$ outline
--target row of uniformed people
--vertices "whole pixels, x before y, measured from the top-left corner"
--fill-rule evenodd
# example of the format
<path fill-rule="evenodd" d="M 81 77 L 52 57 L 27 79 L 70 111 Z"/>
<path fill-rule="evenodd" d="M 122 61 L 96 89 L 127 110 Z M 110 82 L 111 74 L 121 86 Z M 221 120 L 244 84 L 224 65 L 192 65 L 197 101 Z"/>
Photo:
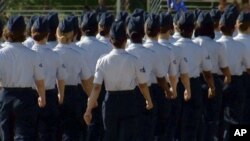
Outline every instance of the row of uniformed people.
<path fill-rule="evenodd" d="M 201 61 L 202 68 L 206 71 L 205 73 L 207 77 L 210 82 L 210 87 L 214 88 L 211 81 L 211 76 L 208 71 L 209 69 L 209 65 L 206 66 L 206 62 L 209 62 L 211 56 L 206 55 L 202 56 L 203 55 L 198 55 L 195 57 L 200 58 L 201 58 L 201 60 L 197 59 L 193 59 L 193 54 L 191 54 L 192 48 L 185 51 L 182 48 L 178 49 L 173 49 L 174 47 L 172 46 L 173 51 L 175 56 L 180 56 L 179 60 L 170 59 L 166 61 L 170 61 L 168 62 L 163 62 L 164 58 L 161 58 L 162 56 L 160 51 L 159 50 L 163 51 L 162 49 L 158 49 L 152 45 L 156 45 L 160 47 L 164 47 L 157 43 L 157 37 L 159 30 L 157 25 L 159 25 L 157 17 L 158 16 L 150 15 L 146 23 L 147 27 L 146 34 L 146 36 L 150 38 L 146 42 L 148 48 L 152 48 L 154 50 L 149 50 L 151 51 L 158 55 L 160 59 L 158 60 L 160 65 L 161 60 L 163 64 L 167 66 L 165 67 L 169 67 L 169 69 L 164 69 L 169 71 L 164 73 L 166 74 L 165 75 L 169 73 L 176 73 L 171 69 L 171 65 L 180 65 L 179 70 L 179 74 L 182 79 L 182 81 L 186 81 L 186 83 L 184 82 L 185 87 L 187 90 L 184 94 L 187 101 L 190 97 L 190 87 L 187 81 L 187 72 L 185 72 L 185 63 L 189 64 L 191 61 L 195 66 L 196 70 L 198 70 L 198 67 L 196 67 L 198 63 L 194 63 L 194 61 Z M 96 64 L 93 65 L 92 63 L 96 63 L 97 59 L 99 58 L 96 52 L 101 50 L 101 48 L 95 48 L 94 44 L 97 42 L 99 43 L 94 37 L 96 33 L 97 28 L 96 28 L 98 23 L 96 22 L 95 17 L 94 15 L 90 13 L 91 14 L 85 14 L 88 15 L 84 18 L 89 19 L 93 19 L 82 23 L 84 28 L 83 27 L 83 32 L 85 32 L 85 40 L 79 42 L 78 44 L 82 44 L 85 49 L 86 46 L 86 50 L 82 49 L 79 51 L 79 48 L 71 44 L 70 47 L 74 48 L 83 54 L 79 56 L 86 56 L 86 54 L 93 56 L 94 56 L 95 59 L 91 60 L 89 60 L 88 64 L 92 65 L 92 73 L 94 73 L 95 65 Z M 189 140 L 190 137 L 195 138 L 195 135 L 197 131 L 198 130 L 190 131 L 195 126 L 199 125 L 199 123 L 194 123 L 198 120 L 202 118 L 198 118 L 201 116 L 201 109 L 193 109 L 192 107 L 193 105 L 197 106 L 198 103 L 202 106 L 200 102 L 201 98 L 201 96 L 197 95 L 199 96 L 192 97 L 191 102 L 187 103 L 180 103 L 185 105 L 186 106 L 181 106 L 178 104 L 175 103 L 177 102 L 171 103 L 174 101 L 170 100 L 169 102 L 172 107 L 172 105 L 176 105 L 178 106 L 183 107 L 183 113 L 190 114 L 189 112 L 193 112 L 194 114 L 190 115 L 199 119 L 195 120 L 191 119 L 187 119 L 187 116 L 191 116 L 189 115 L 180 117 L 177 119 L 182 119 L 182 133 L 178 135 L 181 135 L 182 140 Z M 192 20 L 194 24 L 194 19 L 192 19 L 192 15 L 184 14 L 186 15 L 181 15 L 182 19 L 178 20 L 177 24 L 179 29 L 184 31 L 186 32 L 182 33 L 179 35 L 186 37 L 181 40 L 180 40 L 174 45 L 179 45 L 179 48 L 182 44 L 187 45 L 189 42 L 191 45 L 191 47 L 196 46 L 192 44 L 194 43 L 188 41 L 189 35 L 188 37 L 189 34 L 193 35 L 192 28 L 186 31 L 185 29 L 190 26 L 192 27 Z M 70 105 L 64 104 L 67 106 L 62 106 L 65 111 L 66 112 L 61 112 L 64 114 L 65 122 L 64 127 L 67 127 L 61 129 L 65 129 L 65 140 L 68 138 L 73 138 L 71 137 L 76 135 L 76 134 L 69 131 L 69 130 L 78 126 L 75 124 L 76 126 L 69 121 L 72 119 L 68 119 L 71 115 L 68 118 L 67 111 L 71 112 L 77 109 L 73 108 L 75 109 L 70 109 L 72 105 L 71 106 L 72 103 L 70 101 Z M 72 40 L 71 41 L 69 37 L 67 42 L 66 32 L 67 33 L 69 29 L 66 28 L 68 28 L 67 24 L 68 24 L 67 20 L 64 22 L 61 23 L 65 25 L 63 26 L 62 24 L 61 28 L 61 30 L 59 25 L 59 28 L 62 33 L 66 33 L 60 38 L 59 33 L 61 32 L 58 32 L 58 41 L 60 42 L 58 45 L 59 54 L 63 56 L 65 52 L 66 51 L 62 51 L 61 50 L 62 54 L 60 54 L 60 49 L 64 50 L 66 48 L 63 48 L 63 44 L 69 44 Z M 154 89 L 152 84 L 152 89 L 153 95 L 151 94 L 152 97 L 156 96 L 155 97 L 155 101 L 153 100 L 155 104 L 155 109 L 159 110 L 162 106 L 166 106 L 166 102 L 164 100 L 163 104 L 164 103 L 161 107 L 157 108 L 157 104 L 161 104 L 161 100 L 163 100 L 164 92 L 156 86 Z M 191 79 L 191 89 L 193 85 L 193 89 L 192 93 L 193 95 L 194 91 L 198 93 L 200 88 L 194 86 L 198 86 L 200 84 L 197 84 L 198 79 L 196 78 L 195 78 L 197 74 L 192 75 L 190 74 L 192 73 L 188 72 L 191 77 L 196 79 Z M 158 74 L 159 75 L 156 82 L 154 76 L 151 83 L 154 84 L 158 81 L 158 82 L 167 93 L 171 93 L 167 85 L 165 85 L 164 79 L 158 79 L 162 76 Z M 133 34 L 133 32 L 134 28 L 131 32 L 130 39 L 133 39 L 133 36 L 135 36 L 134 42 L 137 43 L 136 38 L 138 40 L 138 35 L 140 40 L 140 36 L 142 37 L 144 36 L 138 34 L 135 30 Z M 149 120 L 146 118 L 152 118 L 149 116 L 154 114 L 151 114 L 147 115 L 147 113 L 143 112 L 145 113 L 140 115 L 146 119 L 146 120 L 141 122 L 140 124 L 144 124 L 153 120 L 149 119 Z M 93 135 L 93 132 L 96 132 L 98 130 L 100 130 L 100 125 L 99 127 L 95 125 L 94 126 L 92 134 L 89 134 L 95 137 L 95 133 Z M 162 133 L 159 135 L 159 141 L 162 137 L 163 140 L 166 137 L 163 137 L 170 134 Z M 146 65 L 150 64 L 151 63 L 145 62 L 145 68 L 142 68 L 140 71 L 144 72 L 145 70 L 148 74 L 146 67 Z M 163 115 L 163 120 L 162 120 L 164 123 L 164 120 L 168 120 L 169 119 L 167 118 L 172 116 L 172 114 L 168 114 L 170 115 L 164 117 L 164 115 Z M 166 54 L 164 57 L 171 57 L 171 55 L 167 55 L 167 54 L 167 50 L 170 50 L 170 48 L 166 48 L 165 52 Z M 139 54 L 135 53 L 134 55 L 137 56 L 142 62 L 145 61 L 140 59 L 140 52 Z M 128 20 L 128 26 L 131 21 L 131 25 L 134 25 L 133 20 Z M 167 129 L 174 128 L 176 127 L 169 126 L 165 126 L 165 125 L 162 127 L 167 127 Z M 152 122 L 150 126 L 154 129 L 155 123 Z M 179 94 L 178 97 L 182 93 L 182 96 L 184 90 L 180 90 L 181 92 L 177 93 Z M 63 68 L 67 69 L 66 65 L 64 65 L 68 63 L 62 64 Z M 70 91 L 72 92 L 75 88 L 69 87 Z M 172 81 L 173 84 L 170 86 L 174 87 L 175 83 L 173 79 Z M 162 115 L 158 115 L 160 116 L 152 116 L 153 118 L 162 116 Z M 100 119 L 97 119 L 96 123 L 100 122 Z M 73 102 L 75 100 L 77 96 L 73 98 Z M 100 115 L 100 109 L 97 113 L 99 113 L 99 114 L 96 115 Z M 196 48 L 199 50 L 205 50 L 203 49 L 198 49 L 198 47 Z M 87 51 L 87 53 L 84 54 L 84 51 Z M 157 75 L 155 74 L 151 74 L 152 76 Z M 80 80 L 80 78 L 77 83 L 78 85 Z M 165 112 L 161 113 L 166 115 L 166 112 L 164 113 Z M 221 64 L 220 68 L 224 68 L 222 66 Z M 80 65 L 83 62 L 79 62 Z M 196 71 L 199 72 L 198 74 L 199 76 L 200 71 Z M 170 79 L 168 80 L 171 80 L 171 76 L 169 77 Z M 175 108 L 169 108 L 173 110 Z M 189 31 L 189 33 L 185 33 L 188 31 Z M 159 37 L 164 37 L 161 33 L 162 36 Z M 107 47 L 106 45 L 102 47 Z M 202 58 L 203 60 L 205 62 L 202 62 Z M 100 106 L 101 102 L 100 104 L 99 102 L 99 108 Z M 167 124 L 168 124 L 172 122 L 168 122 Z M 65 39 L 63 40 L 59 41 L 61 40 L 60 39 Z M 79 114 L 82 111 L 80 110 Z M 187 121 L 187 120 L 191 120 L 192 121 Z M 133 43 L 131 46 L 133 47 Z M 65 56 L 69 56 L 71 55 L 67 55 Z M 151 112 L 155 112 L 154 110 Z M 114 127 L 112 127 L 112 131 Z M 67 93 L 66 91 L 65 96 Z M 140 29 L 138 28 L 137 28 L 135 29 Z M 159 81 L 163 80 L 162 81 L 162 82 Z M 87 84 L 83 85 L 86 86 L 86 85 Z M 159 95 L 156 94 L 160 93 L 159 94 Z M 67 98 L 70 99 L 70 98 L 71 97 Z M 74 103 L 77 104 L 77 103 L 78 102 Z M 94 117 L 96 117 L 95 114 Z M 143 133 L 143 131 L 140 132 Z M 148 133 L 153 133 L 151 132 L 150 132 Z M 171 31 L 170 29 L 169 32 Z M 90 32 L 93 31 L 92 33 Z M 129 52 L 129 47 L 128 50 Z M 63 62 L 64 63 L 65 59 Z M 92 60 L 93 62 L 91 63 Z M 183 66 L 181 65 L 184 64 Z M 150 82 L 149 85 L 150 87 Z M 159 121 L 162 119 L 158 120 Z M 161 31 L 162 32 L 162 28 Z M 181 85 L 180 88 L 181 89 Z"/>

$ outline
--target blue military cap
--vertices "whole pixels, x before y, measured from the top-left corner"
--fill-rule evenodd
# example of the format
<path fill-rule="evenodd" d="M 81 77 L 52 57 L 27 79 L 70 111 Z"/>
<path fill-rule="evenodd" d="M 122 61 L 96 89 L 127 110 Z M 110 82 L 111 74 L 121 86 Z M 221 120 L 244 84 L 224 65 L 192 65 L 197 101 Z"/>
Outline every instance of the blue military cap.
<path fill-rule="evenodd" d="M 183 13 L 176 13 L 173 18 L 173 22 L 176 26 L 177 24 L 179 19 L 182 14 Z"/>
<path fill-rule="evenodd" d="M 180 17 L 178 21 L 178 25 L 185 26 L 195 25 L 194 24 L 195 20 L 194 15 L 193 13 L 187 12 L 188 13 L 183 13 Z"/>
<path fill-rule="evenodd" d="M 148 12 L 144 12 L 143 19 L 144 17 L 144 23 L 146 21 L 149 15 L 149 13 Z"/>
<path fill-rule="evenodd" d="M 239 10 L 237 6 L 233 4 L 228 4 L 225 9 L 224 12 L 225 13 L 231 12 L 232 13 L 237 17 L 239 13 Z"/>
<path fill-rule="evenodd" d="M 159 18 L 160 25 L 161 27 L 166 26 L 167 26 L 171 25 L 172 27 L 173 23 L 173 18 L 171 14 L 167 13 L 160 13 Z"/>
<path fill-rule="evenodd" d="M 216 9 L 212 9 L 210 12 L 210 14 L 213 20 L 216 21 L 220 20 L 222 13 L 220 10 Z"/>
<path fill-rule="evenodd" d="M 33 28 L 37 31 L 40 32 L 49 32 L 49 24 L 47 19 L 43 17 L 38 17 L 35 21 L 32 27 Z"/>
<path fill-rule="evenodd" d="M 33 24 L 36 20 L 37 19 L 40 17 L 36 15 L 32 15 L 34 16 L 31 16 L 28 22 L 27 27 L 31 28 Z"/>
<path fill-rule="evenodd" d="M 26 25 L 25 26 L 25 21 L 23 16 L 14 16 L 10 17 L 10 18 L 7 23 L 7 27 L 9 31 L 14 32 L 21 32 L 25 31 Z"/>
<path fill-rule="evenodd" d="M 58 14 L 57 12 L 52 12 L 48 14 L 47 17 L 47 18 L 49 25 L 50 30 L 53 30 L 57 28 L 59 23 L 59 19 Z"/>
<path fill-rule="evenodd" d="M 117 21 L 121 21 L 125 22 L 128 16 L 128 13 L 126 11 L 123 11 L 119 12 L 117 17 L 116 20 Z"/>
<path fill-rule="evenodd" d="M 159 16 L 155 14 L 150 14 L 145 23 L 147 29 L 149 30 L 153 30 L 157 28 L 159 28 L 160 24 L 159 20 Z"/>
<path fill-rule="evenodd" d="M 198 9 L 195 9 L 193 12 L 195 20 L 197 20 L 199 15 L 200 15 L 201 12 L 202 14 L 202 10 Z"/>
<path fill-rule="evenodd" d="M 135 33 L 144 34 L 144 22 L 142 18 L 143 17 L 138 16 L 136 17 L 131 17 L 129 21 L 127 26 L 128 34 L 131 35 L 133 34 L 131 33 Z"/>
<path fill-rule="evenodd" d="M 213 25 L 213 20 L 210 14 L 211 13 L 205 12 L 201 12 L 198 17 L 198 18 L 196 22 L 201 25 Z"/>
<path fill-rule="evenodd" d="M 96 17 L 96 13 L 94 12 L 88 12 L 84 14 L 83 19 L 81 25 L 81 27 L 84 27 L 85 29 L 89 29 L 98 25 L 97 18 Z"/>
<path fill-rule="evenodd" d="M 143 9 L 137 8 L 133 11 L 132 15 L 135 17 L 138 16 L 143 16 L 145 11 Z"/>
<path fill-rule="evenodd" d="M 79 28 L 79 23 L 78 18 L 79 17 L 75 16 L 71 15 L 73 16 L 68 16 L 66 19 L 72 23 L 74 28 L 74 31 L 77 31 Z"/>
<path fill-rule="evenodd" d="M 125 27 L 124 22 L 120 21 L 115 21 L 112 25 L 110 31 L 110 37 L 113 39 L 117 40 L 126 39 L 126 31 Z"/>
<path fill-rule="evenodd" d="M 99 25 L 104 26 L 106 26 L 111 27 L 111 26 L 114 21 L 114 17 L 111 13 L 105 12 L 104 14 L 103 12 L 100 18 Z"/>
<path fill-rule="evenodd" d="M 249 13 L 245 12 L 242 11 L 239 15 L 237 19 L 238 22 L 243 23 L 250 23 L 250 13 L 248 12 Z"/>
<path fill-rule="evenodd" d="M 228 13 L 224 13 L 221 18 L 220 21 L 220 25 L 222 25 L 234 27 L 236 23 L 236 18 L 237 18 L 233 12 L 226 12 Z"/>
<path fill-rule="evenodd" d="M 61 21 L 58 27 L 61 32 L 66 33 L 70 32 L 74 30 L 74 27 L 72 22 L 66 19 L 65 19 Z"/>

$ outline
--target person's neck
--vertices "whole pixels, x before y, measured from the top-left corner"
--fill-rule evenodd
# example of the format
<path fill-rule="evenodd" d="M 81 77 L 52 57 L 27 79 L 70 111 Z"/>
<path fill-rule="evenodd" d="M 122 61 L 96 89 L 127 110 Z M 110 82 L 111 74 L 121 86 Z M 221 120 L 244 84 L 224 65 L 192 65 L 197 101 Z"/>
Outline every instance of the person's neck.
<path fill-rule="evenodd" d="M 37 44 L 41 45 L 45 45 L 47 43 L 47 39 L 44 39 L 40 41 L 36 41 Z"/>
<path fill-rule="evenodd" d="M 160 39 L 169 40 L 170 36 L 170 34 L 168 33 L 163 33 L 159 34 L 158 38 Z"/>

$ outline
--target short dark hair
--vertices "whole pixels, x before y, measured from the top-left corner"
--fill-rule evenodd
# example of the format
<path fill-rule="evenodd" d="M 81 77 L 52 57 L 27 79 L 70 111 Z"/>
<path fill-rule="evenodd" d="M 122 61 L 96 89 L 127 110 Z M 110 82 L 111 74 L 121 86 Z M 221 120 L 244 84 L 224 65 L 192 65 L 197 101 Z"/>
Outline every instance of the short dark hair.
<path fill-rule="evenodd" d="M 250 23 L 238 23 L 238 28 L 240 32 L 244 32 L 247 31 L 250 26 Z"/>
<path fill-rule="evenodd" d="M 149 29 L 145 27 L 145 34 L 149 37 L 155 37 L 159 34 L 160 30 L 160 28 L 158 27 L 152 28 L 154 29 Z"/>
<path fill-rule="evenodd" d="M 56 35 L 56 29 L 51 31 L 50 31 L 48 35 L 48 41 L 56 41 L 57 40 Z"/>
<path fill-rule="evenodd" d="M 36 41 L 40 41 L 47 37 L 48 36 L 48 32 L 38 32 L 36 29 L 32 28 L 31 27 L 31 32 L 32 38 Z"/>
<path fill-rule="evenodd" d="M 221 25 L 220 23 L 220 31 L 224 34 L 222 35 L 232 36 L 235 29 L 235 27 L 233 26 Z"/>
<path fill-rule="evenodd" d="M 3 32 L 3 36 L 6 41 L 13 42 L 21 42 L 25 41 L 25 37 L 26 39 L 25 35 L 25 31 L 11 32 L 8 28 L 4 28 Z"/>
<path fill-rule="evenodd" d="M 96 35 L 98 31 L 98 25 L 96 25 L 98 24 L 94 25 L 90 27 L 88 27 L 82 26 L 81 29 L 84 34 L 84 35 L 89 36 L 96 36 Z"/>
<path fill-rule="evenodd" d="M 191 24 L 189 25 L 178 25 L 178 29 L 179 31 L 181 36 L 185 38 L 191 38 L 193 34 L 193 31 L 195 27 L 195 24 Z"/>
<path fill-rule="evenodd" d="M 203 25 L 201 24 L 196 24 L 195 31 L 194 33 L 195 37 L 202 36 L 207 36 L 211 38 L 212 39 L 216 38 L 215 37 L 214 29 L 214 25 L 212 24 Z"/>
<path fill-rule="evenodd" d="M 99 32 L 101 36 L 104 36 L 109 35 L 110 30 L 111 26 L 107 27 L 109 26 L 103 26 L 99 25 L 100 29 L 99 27 L 100 31 Z"/>
<path fill-rule="evenodd" d="M 167 25 L 165 26 L 161 26 L 160 29 L 160 33 L 165 33 L 171 30 L 174 30 L 174 26 L 172 25 Z"/>
<path fill-rule="evenodd" d="M 118 39 L 120 40 L 116 39 L 115 39 L 111 37 L 110 40 L 113 45 L 117 48 L 122 48 L 122 46 L 124 43 L 125 41 L 126 43 L 127 38 L 126 37 L 120 38 Z"/>

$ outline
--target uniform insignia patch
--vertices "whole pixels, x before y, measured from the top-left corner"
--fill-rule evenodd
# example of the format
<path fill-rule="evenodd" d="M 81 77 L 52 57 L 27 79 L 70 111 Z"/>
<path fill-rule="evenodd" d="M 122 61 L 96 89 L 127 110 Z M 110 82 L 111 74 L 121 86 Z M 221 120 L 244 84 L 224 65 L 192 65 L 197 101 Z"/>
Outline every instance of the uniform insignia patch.
<path fill-rule="evenodd" d="M 206 58 L 208 61 L 210 58 L 209 54 Z"/>
<path fill-rule="evenodd" d="M 140 73 L 141 72 L 145 73 L 146 71 L 144 67 L 140 69 Z"/>
<path fill-rule="evenodd" d="M 40 65 L 38 66 L 42 68 L 44 66 L 42 64 L 38 64 Z"/>
<path fill-rule="evenodd" d="M 184 61 L 187 62 L 188 62 L 188 60 L 185 56 L 184 58 Z"/>
<path fill-rule="evenodd" d="M 173 64 L 175 64 L 176 66 L 177 62 L 176 59 L 175 61 L 174 59 Z"/>
<path fill-rule="evenodd" d="M 62 68 L 66 68 L 67 67 L 63 64 L 62 63 Z"/>

